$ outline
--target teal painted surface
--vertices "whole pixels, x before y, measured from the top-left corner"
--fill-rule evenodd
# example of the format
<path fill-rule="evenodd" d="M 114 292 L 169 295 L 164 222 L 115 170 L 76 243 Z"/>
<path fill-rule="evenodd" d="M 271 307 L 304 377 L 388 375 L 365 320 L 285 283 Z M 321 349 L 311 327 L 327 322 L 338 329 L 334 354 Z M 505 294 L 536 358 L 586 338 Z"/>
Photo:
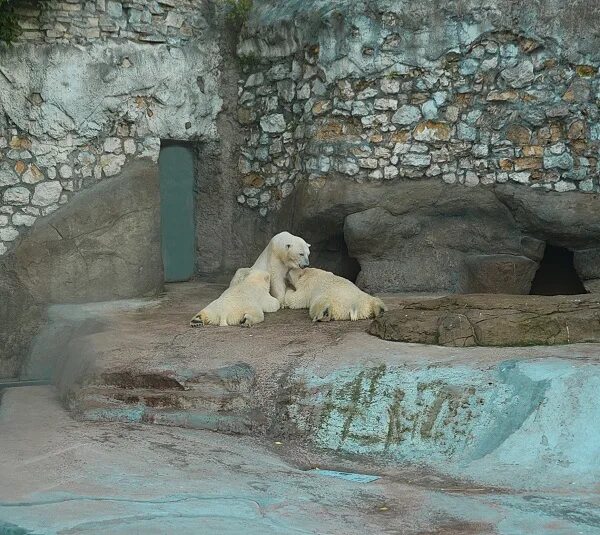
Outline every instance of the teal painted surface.
<path fill-rule="evenodd" d="M 165 146 L 161 149 L 159 161 L 160 174 L 161 224 L 162 253 L 166 282 L 172 282 L 189 280 L 194 273 L 195 232 L 194 215 L 194 160 L 192 152 L 187 146 L 174 144 Z"/>
<path fill-rule="evenodd" d="M 400 463 L 425 464 L 452 476 L 469 478 L 485 484 L 509 486 L 513 488 L 559 488 L 575 484 L 584 487 L 594 486 L 600 479 L 600 407 L 600 365 L 551 358 L 525 361 L 506 361 L 489 369 L 480 369 L 467 366 L 408 368 L 387 366 L 349 368 L 337 370 L 323 377 L 308 371 L 299 372 L 293 379 L 300 394 L 286 409 L 299 429 L 312 438 L 318 446 L 337 451 L 390 458 Z"/>
<path fill-rule="evenodd" d="M 332 470 L 325 470 L 316 468 L 315 469 L 308 471 L 317 475 L 328 477 L 332 477 L 358 483 L 369 483 L 380 479 L 380 477 L 372 475 L 355 473 L 349 472 L 344 472 Z"/>

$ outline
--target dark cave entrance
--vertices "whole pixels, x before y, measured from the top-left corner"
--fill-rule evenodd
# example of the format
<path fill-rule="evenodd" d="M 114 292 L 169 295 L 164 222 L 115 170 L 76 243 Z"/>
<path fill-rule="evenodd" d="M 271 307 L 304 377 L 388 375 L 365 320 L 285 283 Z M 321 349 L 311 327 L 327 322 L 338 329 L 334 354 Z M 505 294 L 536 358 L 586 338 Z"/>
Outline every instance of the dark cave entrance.
<path fill-rule="evenodd" d="M 570 295 L 583 294 L 587 293 L 585 288 L 575 269 L 573 261 L 573 252 L 565 248 L 547 244 L 545 250 L 542 260 L 532 282 L 530 293 L 532 295 Z"/>
<path fill-rule="evenodd" d="M 311 266 L 332 272 L 353 282 L 355 282 L 360 271 L 360 264 L 356 259 L 350 256 L 348 250 L 343 233 L 334 235 L 325 241 L 311 244 L 311 251 L 310 260 Z"/>

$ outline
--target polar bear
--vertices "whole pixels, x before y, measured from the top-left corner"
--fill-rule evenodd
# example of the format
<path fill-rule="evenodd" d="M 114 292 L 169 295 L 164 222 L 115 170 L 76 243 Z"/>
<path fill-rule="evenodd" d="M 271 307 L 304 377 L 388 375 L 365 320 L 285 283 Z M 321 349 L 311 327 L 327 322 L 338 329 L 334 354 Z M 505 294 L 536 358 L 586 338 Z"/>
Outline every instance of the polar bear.
<path fill-rule="evenodd" d="M 215 300 L 193 317 L 190 324 L 193 328 L 203 325 L 217 325 L 221 326 L 240 325 L 248 327 L 264 321 L 264 312 L 276 312 L 280 307 L 280 302 L 269 294 L 270 283 L 270 276 L 268 272 L 259 270 L 251 270 L 242 281 L 224 291 L 219 298 Z"/>
<path fill-rule="evenodd" d="M 285 296 L 285 305 L 292 309 L 309 308 L 309 315 L 313 321 L 346 320 L 358 320 L 376 317 L 388 309 L 386 305 L 379 299 L 364 292 L 351 282 L 330 272 L 314 268 L 292 269 L 288 274 L 288 279 L 295 289 L 288 289 Z"/>
<path fill-rule="evenodd" d="M 251 270 L 260 270 L 267 271 L 270 275 L 270 294 L 279 300 L 280 304 L 284 304 L 286 285 L 286 277 L 290 269 L 309 266 L 310 245 L 303 239 L 288 232 L 281 232 L 273 237 L 251 268 L 239 268 L 230 282 L 230 287 L 237 285 L 246 277 Z"/>
<path fill-rule="evenodd" d="M 238 284 L 245 279 L 250 272 L 251 272 L 252 268 L 239 268 L 235 273 L 231 281 L 230 282 L 229 287 L 232 287 Z"/>

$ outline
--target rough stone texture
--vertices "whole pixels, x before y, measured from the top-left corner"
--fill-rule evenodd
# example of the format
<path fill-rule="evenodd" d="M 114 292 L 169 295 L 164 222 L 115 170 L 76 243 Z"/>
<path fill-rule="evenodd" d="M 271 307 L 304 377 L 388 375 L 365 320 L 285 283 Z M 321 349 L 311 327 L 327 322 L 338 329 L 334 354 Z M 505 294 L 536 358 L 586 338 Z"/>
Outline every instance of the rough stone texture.
<path fill-rule="evenodd" d="M 357 182 L 418 180 L 433 177 L 450 185 L 476 187 L 508 182 L 559 192 L 598 192 L 600 132 L 597 98 L 599 86 L 600 42 L 594 29 L 600 22 L 600 8 L 588 0 L 579 0 L 575 9 L 585 14 L 589 31 L 584 39 L 571 16 L 573 12 L 556 0 L 534 9 L 525 8 L 514 0 L 494 0 L 483 6 L 473 1 L 460 5 L 429 0 L 413 10 L 382 0 L 370 0 L 367 6 L 349 1 L 338 2 L 333 10 L 324 2 L 289 2 L 283 7 L 267 0 L 256 2 L 238 46 L 238 55 L 247 61 L 239 85 L 239 117 L 246 136 L 241 148 L 243 163 L 239 170 L 246 178 L 258 177 L 260 184 L 251 189 L 242 187 L 237 201 L 264 214 L 282 208 L 282 199 L 303 182 L 337 175 Z M 281 76 L 287 76 L 285 92 L 280 85 Z"/>
<path fill-rule="evenodd" d="M 591 293 L 598 294 L 600 294 L 600 278 L 598 279 L 591 279 L 584 281 L 584 285 L 587 291 Z"/>
<path fill-rule="evenodd" d="M 25 41 L 53 43 L 75 43 L 80 44 L 109 39 L 127 39 L 150 43 L 166 43 L 177 46 L 198 36 L 207 27 L 206 13 L 197 9 L 197 4 L 191 0 L 167 0 L 155 2 L 100 0 L 93 2 L 78 2 L 67 0 L 42 9 L 33 2 L 22 2 L 19 11 L 19 19 L 23 32 L 20 38 Z"/>
<path fill-rule="evenodd" d="M 156 165 L 146 158 L 130 164 L 115 178 L 106 180 L 78 196 L 62 210 L 36 223 L 29 234 L 15 251 L 15 271 L 23 284 L 39 301 L 59 303 L 106 300 L 131 297 L 157 291 L 162 286 L 163 278 L 160 245 L 160 220 L 158 179 Z"/>
<path fill-rule="evenodd" d="M 520 348 L 440 347 L 386 341 L 365 333 L 369 321 L 313 324 L 305 311 L 282 310 L 251 330 L 234 327 L 190 329 L 189 318 L 223 291 L 223 286 L 197 283 L 170 285 L 159 299 L 51 307 L 48 328 L 61 343 L 46 345 L 40 335 L 40 364 L 51 368 L 61 396 L 79 417 L 97 422 L 119 421 L 135 428 L 136 423 L 158 423 L 167 437 L 179 427 L 241 431 L 282 443 L 282 450 L 289 451 L 296 440 L 330 450 L 339 464 L 341 452 L 364 454 L 359 463 L 385 458 L 385 467 L 398 465 L 404 474 L 416 461 L 421 486 L 424 472 L 447 474 L 459 479 L 469 476 L 471 489 L 490 485 L 527 491 L 557 490 L 562 504 L 565 489 L 588 488 L 594 496 L 598 478 L 598 427 L 590 424 L 598 419 L 598 343 Z M 383 296 L 391 311 L 405 300 Z M 303 466 L 325 466 L 308 460 Z M 12 434 L 1 432 L 4 441 Z M 8 446 L 2 452 L 16 451 Z M 61 322 L 55 323 L 59 311 Z"/>
<path fill-rule="evenodd" d="M 32 338 L 39 329 L 44 320 L 43 309 L 32 296 L 28 290 L 19 281 L 10 268 L 4 264 L 0 264 L 0 303 L 0 379 L 17 377 L 23 362 L 29 351 Z"/>
<path fill-rule="evenodd" d="M 498 198 L 511 212 L 517 224 L 544 241 L 549 241 L 557 245 L 577 250 L 595 249 L 600 238 L 600 216 L 597 208 L 600 203 L 600 195 L 585 195 L 572 192 L 561 194 L 537 191 L 509 185 L 498 185 L 494 191 Z M 582 276 L 587 277 L 588 272 L 582 272 Z"/>
<path fill-rule="evenodd" d="M 488 255 L 474 254 L 466 257 L 465 261 L 469 286 L 468 291 L 474 293 L 515 294 L 528 294 L 534 277 L 539 264 L 530 258 L 504 254 L 498 255 Z M 497 249 L 502 249 L 501 244 Z"/>
<path fill-rule="evenodd" d="M 596 196 L 573 192 L 560 194 L 510 185 L 498 185 L 493 188 L 446 187 L 436 180 L 411 181 L 394 184 L 384 183 L 356 184 L 330 178 L 312 181 L 299 188 L 294 199 L 294 229 L 311 243 L 323 243 L 343 233 L 350 257 L 357 258 L 361 267 L 358 283 L 370 291 L 426 291 L 528 293 L 533 274 L 544 253 L 544 241 L 576 251 L 594 249 L 600 241 L 600 218 Z M 590 271 L 579 270 L 582 280 L 598 278 L 594 262 L 590 260 Z"/>
<path fill-rule="evenodd" d="M 464 295 L 418 301 L 410 300 L 400 303 L 400 308 L 386 313 L 372 322 L 368 332 L 387 340 L 458 347 L 479 346 L 513 346 L 552 345 L 587 342 L 600 342 L 600 301 L 596 295 L 582 297 L 560 296 L 530 296 L 524 297 L 500 295 L 489 296 L 481 295 Z"/>
<path fill-rule="evenodd" d="M 415 291 L 448 290 L 462 292 L 497 292 L 500 287 L 507 293 L 527 293 L 541 257 L 540 247 L 528 248 L 529 242 L 516 226 L 504 208 L 489 194 L 469 195 L 466 190 L 455 190 L 442 200 L 433 199 L 423 207 L 415 204 L 414 209 L 399 212 L 395 215 L 380 207 L 349 215 L 345 220 L 344 233 L 350 255 L 358 259 L 362 270 L 356 282 L 369 291 Z M 505 251 L 500 259 L 494 251 Z M 414 199 L 420 195 L 415 192 L 409 197 Z M 474 202 L 475 208 L 468 208 Z"/>
<path fill-rule="evenodd" d="M 0 255 L 14 248 L 26 230 L 21 214 L 36 218 L 50 214 L 76 196 L 78 192 L 107 177 L 117 176 L 127 162 L 146 157 L 157 160 L 161 139 L 192 139 L 204 141 L 217 139 L 215 119 L 223 104 L 219 92 L 219 65 L 222 61 L 216 26 L 207 25 L 206 16 L 213 16 L 208 8 L 185 0 L 162 4 L 122 6 L 121 2 L 50 3 L 41 15 L 24 7 L 21 16 L 25 30 L 16 46 L 2 50 L 2 74 L 0 83 L 0 210 L 11 210 L 11 230 L 18 233 L 9 240 L 0 236 Z"/>
<path fill-rule="evenodd" d="M 393 532 L 410 534 L 432 532 L 442 535 L 488 535 L 502 530 L 513 535 L 530 535 L 532 526 L 544 526 L 545 534 L 588 533 L 594 532 L 596 498 L 577 477 L 557 491 L 520 492 L 510 483 L 500 489 L 479 484 L 473 493 L 473 483 L 461 477 L 448 477 L 441 470 L 431 471 L 404 463 L 400 466 L 360 457 L 342 456 L 295 441 L 227 435 L 212 432 L 133 424 L 76 422 L 63 410 L 52 387 L 31 387 L 5 390 L 0 411 L 0 459 L 4 484 L 0 490 L 0 529 L 6 533 L 57 533 L 74 530 L 99 535 L 134 532 L 148 533 L 206 533 L 258 535 L 294 535 L 300 532 L 345 535 Z M 364 483 L 327 476 L 326 469 L 379 476 L 376 482 Z M 578 397 L 585 406 L 588 391 Z M 346 386 L 348 377 L 342 376 L 340 386 Z M 364 415 L 364 407 L 358 404 L 357 411 Z M 548 478 L 548 464 L 542 473 Z M 561 386 L 560 377 L 552 382 Z"/>
<path fill-rule="evenodd" d="M 587 249 L 579 250 L 574 253 L 574 265 L 581 278 L 584 285 L 589 292 L 594 293 L 600 293 L 600 249 Z"/>
<path fill-rule="evenodd" d="M 469 2 L 469 16 L 455 5 L 432 0 L 411 11 L 380 0 L 370 0 L 368 10 L 344 0 L 333 10 L 325 3 L 287 3 L 285 8 L 265 0 L 256 1 L 241 32 L 223 22 L 227 5 L 176 0 L 165 3 L 53 3 L 47 11 L 26 13 L 22 40 L 3 54 L 4 76 L 0 76 L 0 99 L 4 113 L 0 121 L 0 194 L 9 196 L 0 208 L 9 219 L 0 238 L 0 255 L 16 247 L 33 219 L 49 215 L 98 180 L 117 175 L 129 161 L 141 157 L 157 157 L 161 138 L 203 141 L 199 152 L 218 172 L 199 162 L 199 188 L 211 189 L 211 207 L 198 198 L 198 205 L 211 221 L 198 221 L 198 264 L 201 274 L 218 274 L 249 262 L 272 230 L 288 229 L 299 214 L 283 214 L 293 203 L 294 190 L 308 183 L 337 177 L 357 184 L 434 179 L 452 188 L 464 185 L 474 189 L 506 182 L 568 194 L 575 190 L 591 194 L 598 193 L 598 58 L 595 32 L 585 39 L 574 29 L 571 12 L 554 0 L 540 11 L 524 10 L 512 0 L 492 0 L 484 7 Z M 58 201 L 45 206 L 30 204 L 36 189 L 59 181 L 63 189 Z M 598 9 L 581 0 L 576 7 L 593 29 L 598 18 Z M 230 228 L 237 222 L 251 228 L 240 239 Z M 226 60 L 237 37 L 237 61 Z M 211 238 L 217 230 L 228 235 L 220 241 Z M 338 227 L 334 242 L 343 241 Z M 218 192 L 227 197 L 216 201 Z"/>

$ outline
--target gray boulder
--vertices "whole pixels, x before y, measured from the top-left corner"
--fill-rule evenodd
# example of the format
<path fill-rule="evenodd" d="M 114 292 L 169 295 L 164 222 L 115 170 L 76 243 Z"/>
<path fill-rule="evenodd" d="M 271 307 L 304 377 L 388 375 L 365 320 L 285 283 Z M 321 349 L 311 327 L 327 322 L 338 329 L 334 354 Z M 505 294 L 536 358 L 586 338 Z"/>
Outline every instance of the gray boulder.
<path fill-rule="evenodd" d="M 120 299 L 144 295 L 162 288 L 163 272 L 160 245 L 160 210 L 157 165 L 149 160 L 138 160 L 125 168 L 118 176 L 106 180 L 76 196 L 67 206 L 48 217 L 37 221 L 31 232 L 15 250 L 15 269 L 21 282 L 36 299 L 48 303 L 66 303 Z"/>
<path fill-rule="evenodd" d="M 321 244 L 342 235 L 348 249 L 348 257 L 358 260 L 361 269 L 356 283 L 368 291 L 433 292 L 529 293 L 532 280 L 543 256 L 546 242 L 575 252 L 575 267 L 589 292 L 600 277 L 594 251 L 600 248 L 600 217 L 596 196 L 578 192 L 552 193 L 516 185 L 506 185 L 472 188 L 457 185 L 450 187 L 435 180 L 356 184 L 334 177 L 320 180 L 298 187 L 294 200 L 294 231 L 313 244 L 313 250 L 318 250 Z"/>
<path fill-rule="evenodd" d="M 28 291 L 18 280 L 11 268 L 6 263 L 0 266 L 0 379 L 15 378 L 18 374 L 22 363 L 28 353 L 31 341 L 44 319 L 43 307 L 34 299 Z"/>

